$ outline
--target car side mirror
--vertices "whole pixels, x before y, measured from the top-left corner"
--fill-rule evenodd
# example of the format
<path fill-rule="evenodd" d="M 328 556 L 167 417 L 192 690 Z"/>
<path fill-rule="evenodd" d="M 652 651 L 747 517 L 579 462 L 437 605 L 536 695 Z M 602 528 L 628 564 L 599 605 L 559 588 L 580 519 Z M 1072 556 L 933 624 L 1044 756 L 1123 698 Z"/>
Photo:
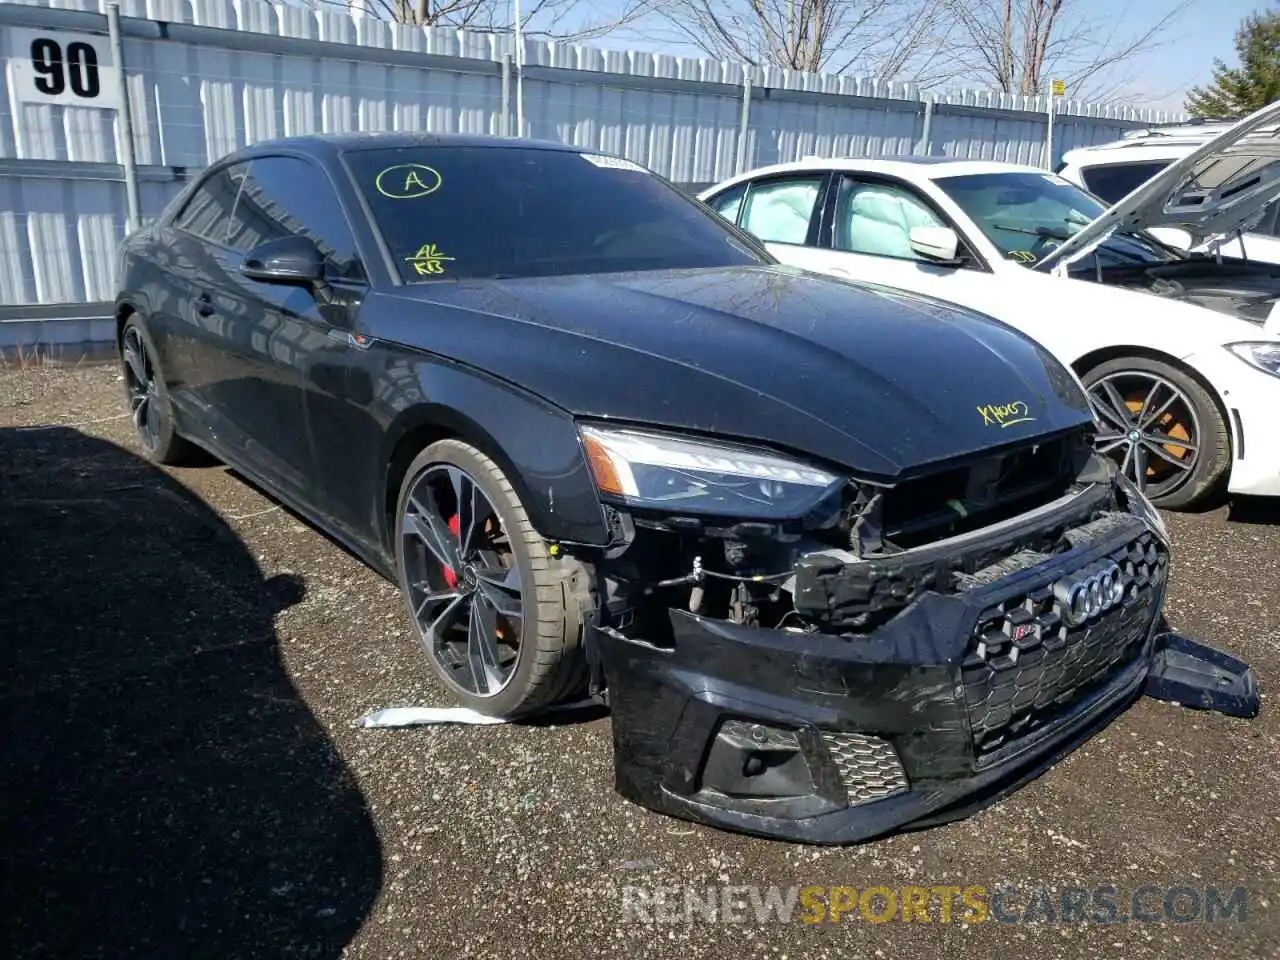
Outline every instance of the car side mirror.
<path fill-rule="evenodd" d="M 248 251 L 241 266 L 241 273 L 250 279 L 268 283 L 314 286 L 323 284 L 325 272 L 325 261 L 315 243 L 306 236 L 293 235 L 265 242 Z"/>
<path fill-rule="evenodd" d="M 939 226 L 911 227 L 908 236 L 910 247 L 914 253 L 926 259 L 949 265 L 958 265 L 957 255 L 959 239 L 955 231 L 949 227 Z"/>

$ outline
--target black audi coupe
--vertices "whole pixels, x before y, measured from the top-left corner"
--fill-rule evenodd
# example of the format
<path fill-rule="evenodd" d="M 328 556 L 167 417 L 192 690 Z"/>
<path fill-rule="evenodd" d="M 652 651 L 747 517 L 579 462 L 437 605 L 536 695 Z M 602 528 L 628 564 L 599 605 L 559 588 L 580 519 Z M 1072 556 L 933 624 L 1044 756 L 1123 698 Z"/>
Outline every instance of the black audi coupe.
<path fill-rule="evenodd" d="M 852 842 L 908 824 L 943 819 L 1038 772 L 1137 696 L 1155 661 L 1169 558 L 1166 534 L 1151 505 L 1092 450 L 1093 417 L 1076 379 L 1035 342 L 994 320 L 939 301 L 783 268 L 755 241 L 641 165 L 564 145 L 480 137 L 374 134 L 287 139 L 242 149 L 205 169 L 156 221 L 126 239 L 119 259 L 118 338 L 129 403 L 147 456 L 174 465 L 200 447 L 247 477 L 397 583 L 427 660 L 459 702 L 492 715 L 519 717 L 586 690 L 610 706 L 619 791 L 657 810 L 738 830 L 819 842 Z"/>

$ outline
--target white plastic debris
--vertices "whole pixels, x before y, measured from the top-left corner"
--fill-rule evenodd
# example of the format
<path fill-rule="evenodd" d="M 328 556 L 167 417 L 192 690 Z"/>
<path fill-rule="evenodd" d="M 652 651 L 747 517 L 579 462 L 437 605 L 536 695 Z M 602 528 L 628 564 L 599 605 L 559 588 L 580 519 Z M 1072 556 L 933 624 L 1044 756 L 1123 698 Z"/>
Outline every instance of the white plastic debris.
<path fill-rule="evenodd" d="M 508 719 L 488 716 L 466 707 L 418 707 L 411 706 L 386 708 L 371 712 L 362 718 L 358 725 L 364 728 L 391 728 L 453 724 L 466 725 L 492 725 L 513 722 Z M 589 698 L 572 703 L 555 705 L 536 715 L 525 715 L 521 720 L 538 715 L 579 710 L 599 705 L 596 701 Z"/>

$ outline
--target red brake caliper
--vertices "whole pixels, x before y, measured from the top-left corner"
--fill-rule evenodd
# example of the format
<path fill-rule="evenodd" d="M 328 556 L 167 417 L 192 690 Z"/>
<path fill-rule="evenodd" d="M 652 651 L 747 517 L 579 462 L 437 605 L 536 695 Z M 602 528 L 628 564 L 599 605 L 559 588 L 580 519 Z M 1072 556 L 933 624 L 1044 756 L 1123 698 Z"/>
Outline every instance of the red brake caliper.
<path fill-rule="evenodd" d="M 443 575 L 447 586 L 451 589 L 455 588 L 457 583 L 457 573 L 448 566 L 443 566 Z M 459 534 L 460 526 L 457 514 L 448 519 L 448 528 L 456 538 Z"/>

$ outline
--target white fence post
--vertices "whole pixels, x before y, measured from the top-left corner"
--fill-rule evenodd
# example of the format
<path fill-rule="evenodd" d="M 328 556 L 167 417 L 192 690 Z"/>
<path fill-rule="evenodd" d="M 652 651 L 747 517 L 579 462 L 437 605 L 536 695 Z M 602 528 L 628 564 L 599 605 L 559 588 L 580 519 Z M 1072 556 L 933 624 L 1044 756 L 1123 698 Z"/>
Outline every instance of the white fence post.
<path fill-rule="evenodd" d="M 744 64 L 743 92 L 736 153 L 735 174 L 739 174 L 747 171 L 747 152 L 750 115 L 750 107 L 752 92 L 752 85 L 749 66 Z"/>
<path fill-rule="evenodd" d="M 117 115 L 117 142 L 124 172 L 126 191 L 126 234 L 136 231 L 141 224 L 141 215 L 131 107 L 125 68 L 118 2 L 107 5 L 109 39 L 116 64 L 119 92 L 119 105 Z"/>

